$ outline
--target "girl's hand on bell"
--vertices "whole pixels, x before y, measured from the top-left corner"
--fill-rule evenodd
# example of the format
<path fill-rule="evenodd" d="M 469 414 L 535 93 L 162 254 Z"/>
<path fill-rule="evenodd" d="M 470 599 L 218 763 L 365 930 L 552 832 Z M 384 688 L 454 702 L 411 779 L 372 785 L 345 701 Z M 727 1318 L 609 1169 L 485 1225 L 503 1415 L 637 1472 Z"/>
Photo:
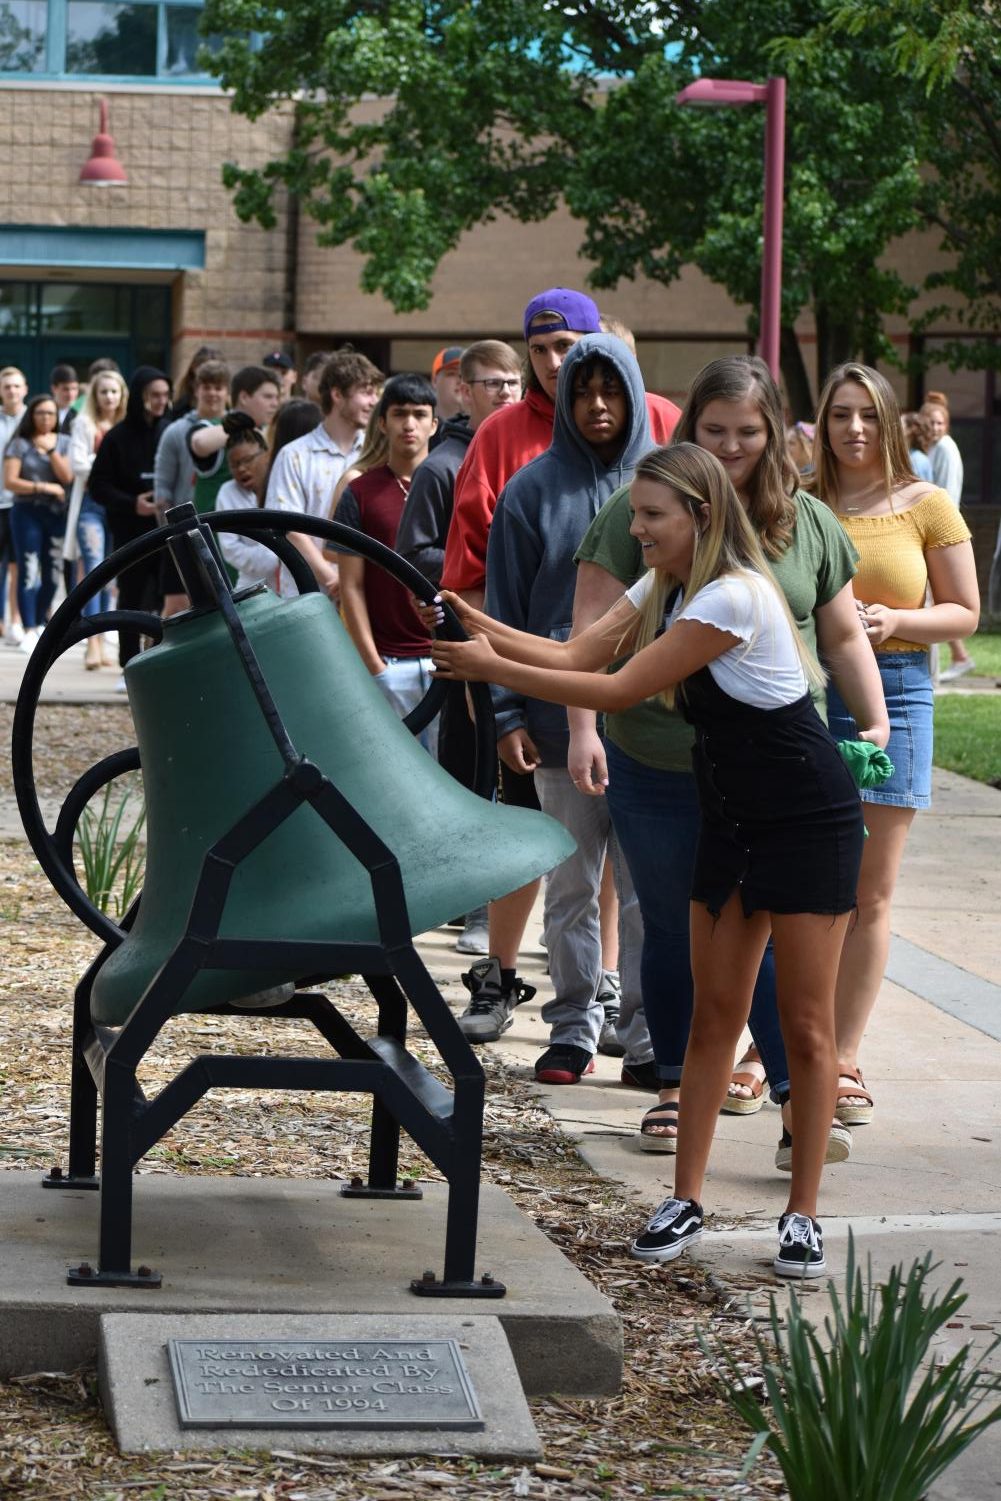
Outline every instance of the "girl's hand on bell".
<path fill-rule="evenodd" d="M 498 659 L 488 640 L 481 635 L 465 642 L 434 641 L 430 650 L 436 675 L 464 681 L 490 680 L 492 670 Z"/>

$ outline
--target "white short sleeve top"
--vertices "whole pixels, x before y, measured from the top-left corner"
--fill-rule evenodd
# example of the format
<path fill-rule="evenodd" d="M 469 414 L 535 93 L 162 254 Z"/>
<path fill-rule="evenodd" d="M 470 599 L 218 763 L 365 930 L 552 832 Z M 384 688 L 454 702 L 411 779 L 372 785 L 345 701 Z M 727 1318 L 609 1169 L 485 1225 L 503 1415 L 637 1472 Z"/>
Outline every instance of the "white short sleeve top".
<path fill-rule="evenodd" d="M 709 670 L 720 689 L 740 702 L 767 709 L 795 702 L 807 691 L 807 679 L 794 637 L 794 631 L 773 584 L 763 576 L 749 571 L 729 574 L 707 584 L 686 602 L 679 601 L 664 623 L 669 627 L 681 619 L 696 620 L 738 637 L 740 642 L 709 663 Z M 627 591 L 627 597 L 638 610 L 653 587 L 654 575 L 649 572 Z"/>

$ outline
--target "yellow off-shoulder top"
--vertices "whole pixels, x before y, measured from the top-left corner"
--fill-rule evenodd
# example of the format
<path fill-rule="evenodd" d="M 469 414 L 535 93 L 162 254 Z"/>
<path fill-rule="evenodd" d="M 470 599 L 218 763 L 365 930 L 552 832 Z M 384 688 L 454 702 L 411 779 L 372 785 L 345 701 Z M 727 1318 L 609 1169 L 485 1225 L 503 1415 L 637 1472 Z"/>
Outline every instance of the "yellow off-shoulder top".
<path fill-rule="evenodd" d="M 865 603 L 880 603 L 895 609 L 914 610 L 924 607 L 928 579 L 926 555 L 930 549 L 954 545 L 970 539 L 972 534 L 945 490 L 937 488 L 909 508 L 896 513 L 871 515 L 837 515 L 859 555 L 859 563 L 853 582 L 854 597 Z M 927 644 L 909 642 L 894 635 L 876 648 L 877 652 L 928 650 Z"/>

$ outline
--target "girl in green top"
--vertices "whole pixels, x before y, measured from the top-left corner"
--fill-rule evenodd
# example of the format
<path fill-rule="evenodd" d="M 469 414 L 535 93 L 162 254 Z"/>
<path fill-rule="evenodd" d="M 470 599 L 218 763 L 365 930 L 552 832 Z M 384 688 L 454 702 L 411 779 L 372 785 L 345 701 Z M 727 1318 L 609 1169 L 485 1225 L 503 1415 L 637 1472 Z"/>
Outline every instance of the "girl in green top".
<path fill-rule="evenodd" d="M 597 795 L 607 792 L 613 825 L 635 885 L 645 927 L 641 967 L 644 1008 L 653 1046 L 661 1098 L 641 1126 L 641 1145 L 650 1150 L 674 1151 L 680 1077 L 692 1014 L 692 986 L 688 949 L 688 895 L 699 822 L 690 758 L 691 732 L 680 716 L 652 701 L 608 718 L 604 743 L 588 711 L 570 710 L 570 773 L 578 789 Z M 828 509 L 798 489 L 799 475 L 787 456 L 781 397 L 762 360 L 741 356 L 713 360 L 695 378 L 673 440 L 694 442 L 719 458 L 747 511 L 800 632 L 857 708 L 859 723 L 872 723 L 884 712 L 879 677 L 859 625 L 851 588 L 856 555 Z M 575 634 L 593 623 L 644 573 L 641 547 L 630 534 L 629 494 L 623 489 L 599 513 L 577 552 L 579 570 L 574 612 Z M 742 1061 L 724 1106 L 744 1114 L 761 1106 L 764 1071 L 778 1100 L 788 1099 L 788 1070 L 778 1021 L 773 960 L 769 951 L 761 968 L 750 1025 L 766 1067 L 755 1054 Z M 831 1161 L 844 1159 L 850 1151 L 850 1134 L 842 1128 L 813 1148 Z M 783 1170 L 791 1167 L 791 1138 L 785 1126 L 776 1161 Z"/>

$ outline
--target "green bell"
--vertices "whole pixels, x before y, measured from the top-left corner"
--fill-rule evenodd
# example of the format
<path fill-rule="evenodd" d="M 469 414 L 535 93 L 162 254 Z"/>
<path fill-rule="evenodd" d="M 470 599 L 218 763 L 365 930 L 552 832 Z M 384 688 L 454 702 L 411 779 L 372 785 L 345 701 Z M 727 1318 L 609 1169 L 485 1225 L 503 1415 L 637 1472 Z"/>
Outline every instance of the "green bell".
<path fill-rule="evenodd" d="M 294 746 L 324 773 L 392 851 L 399 863 L 413 936 L 515 889 L 562 862 L 574 849 L 573 839 L 557 822 L 541 814 L 490 803 L 463 788 L 424 751 L 396 715 L 366 670 L 330 601 L 316 592 L 283 601 L 264 591 L 240 600 L 236 608 Z M 122 1024 L 184 933 L 206 852 L 282 778 L 282 760 L 239 661 L 222 614 L 213 611 L 168 622 L 162 642 L 129 662 L 126 678 L 141 757 L 147 807 L 147 862 L 145 883 L 135 924 L 94 977 L 91 1010 L 95 1023 Z M 312 807 L 303 804 L 235 869 L 219 930 L 220 938 L 379 943 L 379 932 L 370 876 Z M 178 1010 L 204 1010 L 305 976 L 256 970 L 202 970 L 181 998 Z"/>

